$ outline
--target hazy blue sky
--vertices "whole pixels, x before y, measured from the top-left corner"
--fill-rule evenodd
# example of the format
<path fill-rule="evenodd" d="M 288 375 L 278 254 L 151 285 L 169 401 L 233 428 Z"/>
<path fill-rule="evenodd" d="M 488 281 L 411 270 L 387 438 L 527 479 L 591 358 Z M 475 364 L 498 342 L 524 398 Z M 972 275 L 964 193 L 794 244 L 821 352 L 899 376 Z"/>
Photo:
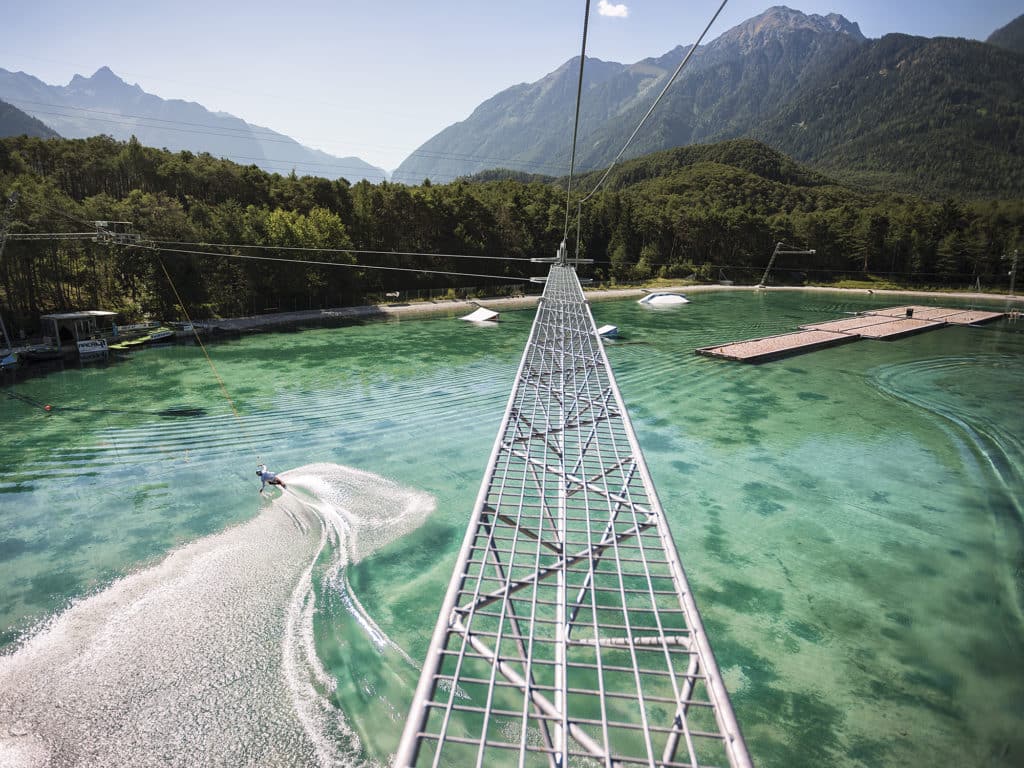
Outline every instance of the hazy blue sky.
<path fill-rule="evenodd" d="M 3 34 L 0 67 L 28 72 L 51 84 L 66 84 L 75 73 L 89 75 L 105 64 L 124 79 L 162 97 L 188 99 L 290 135 L 304 143 L 340 156 L 355 155 L 390 171 L 422 143 L 448 125 L 464 119 L 481 101 L 516 83 L 536 81 L 580 51 L 583 0 L 472 0 L 412 0 L 251 2 L 100 0 L 84 3 L 49 0 L 0 0 Z M 855 22 L 869 38 L 892 32 L 982 39 L 1024 12 L 1024 0 L 982 0 L 968 3 L 945 0 L 812 0 L 789 5 L 807 13 L 838 13 Z M 622 3 L 592 0 L 588 55 L 627 64 L 693 41 L 717 7 L 717 0 L 626 0 Z M 710 39 L 770 6 L 768 1 L 732 0 L 706 39 Z"/>

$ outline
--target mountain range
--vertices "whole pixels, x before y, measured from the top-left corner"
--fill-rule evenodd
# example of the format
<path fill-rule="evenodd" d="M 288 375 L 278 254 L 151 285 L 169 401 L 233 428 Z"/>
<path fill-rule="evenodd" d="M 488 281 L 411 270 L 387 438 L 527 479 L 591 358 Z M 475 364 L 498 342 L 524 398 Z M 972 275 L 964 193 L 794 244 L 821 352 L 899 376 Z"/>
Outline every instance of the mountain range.
<path fill-rule="evenodd" d="M 0 68 L 0 97 L 66 138 L 83 138 L 103 133 L 125 141 L 133 135 L 144 145 L 179 151 L 205 152 L 246 165 L 254 164 L 265 170 L 286 174 L 294 169 L 297 174 L 335 179 L 343 177 L 353 182 L 364 178 L 375 183 L 386 179 L 386 172 L 355 157 L 339 158 L 324 152 L 306 147 L 288 136 L 254 125 L 227 113 L 211 111 L 197 103 L 180 100 L 166 100 L 144 91 L 137 84 L 129 85 L 107 67 L 102 67 L 90 77 L 75 75 L 66 86 L 52 86 L 24 72 L 11 72 Z"/>
<path fill-rule="evenodd" d="M 878 39 L 865 39 L 857 24 L 835 14 L 820 16 L 777 6 L 731 29 L 698 50 L 624 155 L 628 158 L 678 146 L 743 137 L 756 138 L 822 170 L 874 188 L 900 189 L 934 196 L 1019 196 L 1024 188 L 1024 56 L 1020 55 L 1021 19 L 1010 23 L 986 42 L 892 34 Z M 569 168 L 569 141 L 579 64 L 578 56 L 535 83 L 513 86 L 481 104 L 466 120 L 445 129 L 418 148 L 392 173 L 393 180 L 413 184 L 426 178 L 442 181 L 499 167 L 534 174 L 563 175 Z M 585 171 L 611 163 L 687 51 L 679 46 L 666 54 L 630 65 L 586 59 L 576 166 Z"/>
<path fill-rule="evenodd" d="M 676 147 L 740 138 L 755 138 L 831 176 L 865 188 L 911 192 L 931 197 L 1020 197 L 1024 191 L 1024 15 L 991 34 L 987 41 L 888 34 L 878 39 L 865 38 L 857 24 L 837 14 L 815 15 L 777 6 L 734 27 L 699 49 L 630 145 L 624 159 Z M 0 107 L 0 135 L 52 129 L 68 139 L 105 133 L 123 141 L 133 135 L 144 145 L 207 153 L 274 172 L 380 182 L 388 174 L 356 157 L 339 158 L 306 147 L 287 136 L 192 102 L 162 99 L 122 80 L 105 66 L 88 78 L 76 74 L 66 86 L 50 86 L 28 74 L 0 69 L 0 97 L 14 107 Z M 413 185 L 500 170 L 538 177 L 558 177 L 567 173 L 579 64 L 577 56 L 534 83 L 515 85 L 482 102 L 465 120 L 449 126 L 420 146 L 390 176 L 395 181 Z M 582 172 L 610 165 L 689 49 L 682 46 L 630 65 L 586 58 L 576 166 Z"/>

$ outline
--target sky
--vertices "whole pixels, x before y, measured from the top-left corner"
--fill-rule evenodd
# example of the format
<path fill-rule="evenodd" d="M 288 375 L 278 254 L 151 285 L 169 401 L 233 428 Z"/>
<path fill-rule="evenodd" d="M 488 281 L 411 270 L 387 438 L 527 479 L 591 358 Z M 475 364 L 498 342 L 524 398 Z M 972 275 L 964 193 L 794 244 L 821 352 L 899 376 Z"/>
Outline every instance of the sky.
<path fill-rule="evenodd" d="M 291 136 L 302 143 L 340 157 L 355 156 L 390 171 L 423 143 L 448 125 L 465 119 L 478 104 L 514 84 L 536 81 L 580 52 L 585 0 L 332 0 L 279 2 L 222 0 L 129 1 L 0 0 L 3 34 L 0 67 L 31 74 L 50 84 L 65 85 L 76 73 L 88 76 L 105 65 L 125 80 L 161 97 L 186 99 Z M 587 55 L 628 64 L 694 42 L 717 8 L 720 0 L 592 0 Z M 978 0 L 968 3 L 945 0 L 791 0 L 789 6 L 807 13 L 838 13 L 859 24 L 865 36 L 876 38 L 890 32 L 982 39 L 1024 12 L 1024 0 Z M 770 7 L 773 0 L 729 2 L 704 42 Z"/>

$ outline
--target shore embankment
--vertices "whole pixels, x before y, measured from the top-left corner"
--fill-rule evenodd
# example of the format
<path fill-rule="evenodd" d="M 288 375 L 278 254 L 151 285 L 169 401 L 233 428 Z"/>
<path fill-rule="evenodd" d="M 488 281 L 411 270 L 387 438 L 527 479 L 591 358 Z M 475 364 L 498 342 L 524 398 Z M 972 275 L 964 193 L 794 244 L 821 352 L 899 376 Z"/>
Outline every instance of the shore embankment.
<path fill-rule="evenodd" d="M 522 295 L 511 297 L 498 297 L 467 300 L 443 300 L 403 303 L 395 303 L 273 313 L 205 321 L 205 325 L 218 331 L 232 333 L 242 333 L 280 326 L 411 317 L 435 314 L 468 313 L 481 306 L 497 311 L 530 308 L 537 304 L 540 295 Z M 1014 301 L 1024 305 L 1024 297 L 975 292 L 929 291 L 816 287 L 810 286 L 757 288 L 753 286 L 713 285 L 686 285 L 682 286 L 660 286 L 656 288 L 619 288 L 586 290 L 585 295 L 589 301 L 615 300 L 641 296 L 653 290 L 680 292 L 691 294 L 722 291 L 754 291 L 769 292 L 798 290 L 802 291 L 887 296 L 897 299 L 902 296 L 911 297 L 951 298 L 961 300 L 997 302 Z"/>

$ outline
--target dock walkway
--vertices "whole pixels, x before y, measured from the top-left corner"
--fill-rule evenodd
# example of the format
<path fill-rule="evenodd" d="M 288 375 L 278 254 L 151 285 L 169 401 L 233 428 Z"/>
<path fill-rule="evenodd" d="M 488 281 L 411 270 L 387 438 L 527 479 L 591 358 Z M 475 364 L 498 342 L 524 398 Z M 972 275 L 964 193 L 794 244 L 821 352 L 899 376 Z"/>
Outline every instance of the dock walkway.
<path fill-rule="evenodd" d="M 800 330 L 795 332 L 705 347 L 696 350 L 696 354 L 745 362 L 755 363 L 816 350 L 866 338 L 878 340 L 891 340 L 949 325 L 973 325 L 991 321 L 1003 317 L 1005 313 L 988 311 L 919 306 L 893 307 L 865 312 L 854 316 L 799 326 Z"/>
<path fill-rule="evenodd" d="M 675 546 L 668 516 L 660 504 L 590 310 L 572 266 L 552 265 L 487 468 L 452 574 L 393 765 L 399 768 L 414 766 L 614 766 L 751 768 L 752 763 Z"/>

